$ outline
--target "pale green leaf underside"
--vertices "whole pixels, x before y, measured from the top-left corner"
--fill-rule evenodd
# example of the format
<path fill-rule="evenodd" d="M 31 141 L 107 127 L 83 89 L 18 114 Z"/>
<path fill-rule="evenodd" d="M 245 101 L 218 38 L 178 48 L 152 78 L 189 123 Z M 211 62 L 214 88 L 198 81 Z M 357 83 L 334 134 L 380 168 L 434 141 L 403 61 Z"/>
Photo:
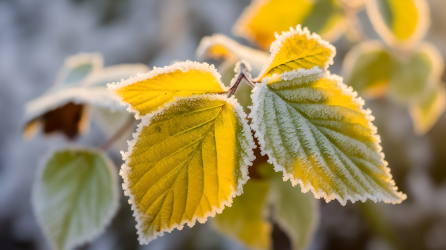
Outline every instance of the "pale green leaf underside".
<path fill-rule="evenodd" d="M 311 190 L 317 198 L 323 197 L 327 201 L 337 199 L 342 204 L 346 204 L 347 200 L 355 201 L 368 199 L 393 203 L 398 203 L 405 199 L 405 195 L 397 191 L 382 153 L 375 127 L 371 123 L 371 118 L 369 112 L 362 109 L 362 100 L 356 99 L 353 94 L 337 77 L 327 75 L 316 81 L 308 81 L 296 79 L 279 81 L 269 84 L 262 83 L 257 86 L 253 95 L 253 106 L 250 116 L 253 120 L 253 128 L 256 132 L 263 153 L 268 154 L 270 160 L 275 166 L 275 171 L 283 171 L 285 180 L 290 179 L 294 185 L 299 183 L 302 187 L 303 193 Z"/>
<path fill-rule="evenodd" d="M 101 233 L 117 211 L 118 201 L 116 170 L 110 160 L 104 154 L 88 149 L 68 149 L 54 152 L 42 168 L 34 187 L 33 194 L 33 207 L 39 222 L 49 239 L 54 249 L 71 249 L 96 237 Z"/>

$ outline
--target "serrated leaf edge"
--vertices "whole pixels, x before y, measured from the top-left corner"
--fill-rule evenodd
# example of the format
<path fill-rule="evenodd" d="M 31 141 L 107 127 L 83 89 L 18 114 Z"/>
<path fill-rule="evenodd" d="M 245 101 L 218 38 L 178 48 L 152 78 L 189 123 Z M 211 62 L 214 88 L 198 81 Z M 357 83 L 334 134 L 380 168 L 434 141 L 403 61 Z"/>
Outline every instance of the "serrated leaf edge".
<path fill-rule="evenodd" d="M 318 42 L 322 46 L 326 47 L 332 52 L 330 57 L 327 61 L 322 69 L 327 70 L 329 66 L 334 63 L 333 59 L 336 54 L 336 48 L 328 42 L 322 39 L 318 34 L 314 33 L 310 33 L 307 27 L 302 28 L 299 23 L 295 28 L 291 27 L 289 31 L 283 31 L 280 36 L 277 32 L 275 35 L 276 39 L 271 45 L 270 50 L 271 54 L 266 64 L 264 64 L 263 68 L 258 76 L 254 81 L 258 81 L 262 80 L 262 77 L 266 72 L 278 53 L 279 53 L 284 41 L 295 35 L 299 35 L 304 36 L 309 40 L 314 40 Z"/>
<path fill-rule="evenodd" d="M 128 106 L 127 111 L 135 114 L 135 119 L 139 120 L 142 117 L 139 111 L 135 109 L 119 95 L 115 92 L 122 88 L 133 84 L 139 82 L 150 79 L 159 75 L 166 74 L 180 70 L 184 73 L 190 70 L 196 70 L 200 71 L 204 73 L 210 73 L 216 80 L 220 86 L 223 91 L 227 91 L 228 89 L 221 81 L 221 76 L 213 65 L 188 60 L 183 62 L 177 62 L 171 65 L 160 68 L 153 67 L 153 69 L 147 73 L 143 74 L 139 74 L 126 80 L 121 80 L 121 82 L 116 82 L 107 84 L 108 90 L 112 92 L 115 99 L 123 106 Z M 158 110 L 162 108 L 159 106 Z"/>
<path fill-rule="evenodd" d="M 283 171 L 283 181 L 290 180 L 293 186 L 299 184 L 303 193 L 310 191 L 310 190 L 317 199 L 323 198 L 327 203 L 332 200 L 337 199 L 344 207 L 349 199 L 353 203 L 358 200 L 364 202 L 368 199 L 375 201 L 373 202 L 382 201 L 386 203 L 398 204 L 407 198 L 407 195 L 398 191 L 395 183 L 388 167 L 388 162 L 384 160 L 384 153 L 382 152 L 382 148 L 379 144 L 381 141 L 380 137 L 377 133 L 377 128 L 371 123 L 375 118 L 371 114 L 371 109 L 361 109 L 361 111 L 366 117 L 369 123 L 369 127 L 374 135 L 375 140 L 374 144 L 377 151 L 381 156 L 382 161 L 386 171 L 386 175 L 391 179 L 390 184 L 395 192 L 400 196 L 400 199 L 396 201 L 389 201 L 384 198 L 379 197 L 375 197 L 367 193 L 364 196 L 356 198 L 348 195 L 343 199 L 338 195 L 329 195 L 322 191 L 317 192 L 310 183 L 306 187 L 300 178 L 294 177 L 293 173 L 288 173 L 284 166 L 280 165 L 277 160 L 273 157 L 272 151 L 265 149 L 265 140 L 259 128 L 259 123 L 262 122 L 256 118 L 258 117 L 253 115 L 258 112 L 259 105 L 255 105 L 248 107 L 252 110 L 249 116 L 252 120 L 251 127 L 255 132 L 255 136 L 258 140 L 262 155 L 268 155 L 269 157 L 268 162 L 274 165 L 274 170 L 277 172 Z M 364 106 L 364 100 L 350 87 L 344 84 L 342 77 L 325 72 L 326 76 L 328 79 L 336 81 L 340 87 L 344 90 L 344 94 L 349 94 L 352 98 L 352 102 Z M 259 96 L 260 96 L 261 92 L 270 91 L 267 85 L 268 82 L 266 80 L 256 85 L 251 96 L 253 100 Z"/>
<path fill-rule="evenodd" d="M 137 131 L 133 135 L 133 141 L 128 141 L 129 147 L 127 152 L 121 151 L 123 162 L 119 173 L 123 179 L 122 187 L 124 191 L 125 196 L 129 197 L 129 201 L 135 219 L 137 223 L 135 227 L 136 227 L 140 244 L 147 244 L 159 237 L 163 236 L 165 232 L 170 233 L 175 229 L 182 230 L 185 224 L 186 224 L 190 227 L 194 226 L 196 222 L 205 223 L 208 217 L 215 217 L 216 214 L 222 212 L 226 206 L 231 207 L 233 200 L 233 198 L 242 194 L 243 192 L 243 185 L 249 180 L 248 172 L 248 168 L 255 159 L 252 149 L 256 148 L 247 119 L 243 119 L 247 116 L 242 107 L 234 97 L 228 98 L 224 96 L 215 94 L 202 94 L 204 95 L 199 95 L 184 97 L 176 97 L 174 101 L 167 104 L 161 108 L 153 112 L 142 117 L 140 122 L 137 127 Z M 141 218 L 142 216 L 138 211 L 135 204 L 134 196 L 131 192 L 129 187 L 130 183 L 128 176 L 128 174 L 131 170 L 129 166 L 130 160 L 129 158 L 132 153 L 142 131 L 144 127 L 149 126 L 154 117 L 162 114 L 167 109 L 178 104 L 175 102 L 178 100 L 186 99 L 192 101 L 202 97 L 221 100 L 226 102 L 234 107 L 238 118 L 243 125 L 244 134 L 248 141 L 248 145 L 244 145 L 249 153 L 249 155 L 243 159 L 244 166 L 241 170 L 242 174 L 242 178 L 239 182 L 235 190 L 233 190 L 226 201 L 222 201 L 220 207 L 213 207 L 212 211 L 208 212 L 202 217 L 194 216 L 191 221 L 186 220 L 181 225 L 177 224 L 172 225 L 171 227 L 164 231 L 156 232 L 154 235 L 146 237 L 142 231 L 142 223 Z"/>

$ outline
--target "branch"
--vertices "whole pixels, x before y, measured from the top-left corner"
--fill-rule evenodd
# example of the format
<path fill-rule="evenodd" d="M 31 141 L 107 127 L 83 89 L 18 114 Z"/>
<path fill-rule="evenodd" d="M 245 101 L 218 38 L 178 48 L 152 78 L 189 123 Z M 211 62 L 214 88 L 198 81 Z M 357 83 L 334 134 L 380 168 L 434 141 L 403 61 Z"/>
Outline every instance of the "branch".
<path fill-rule="evenodd" d="M 133 116 L 130 116 L 127 122 L 120 128 L 116 132 L 113 136 L 100 147 L 100 149 L 106 152 L 110 149 L 112 145 L 123 136 L 125 132 L 132 128 L 134 123 L 135 123 L 135 120 Z"/>
<path fill-rule="evenodd" d="M 246 66 L 242 63 L 240 63 L 240 72 L 235 83 L 231 87 L 228 93 L 228 97 L 230 97 L 235 94 L 243 78 L 244 79 L 245 79 L 248 84 L 252 87 L 253 87 L 254 89 L 255 85 L 251 80 L 251 77 L 249 73 L 248 71 L 247 73 Z"/>

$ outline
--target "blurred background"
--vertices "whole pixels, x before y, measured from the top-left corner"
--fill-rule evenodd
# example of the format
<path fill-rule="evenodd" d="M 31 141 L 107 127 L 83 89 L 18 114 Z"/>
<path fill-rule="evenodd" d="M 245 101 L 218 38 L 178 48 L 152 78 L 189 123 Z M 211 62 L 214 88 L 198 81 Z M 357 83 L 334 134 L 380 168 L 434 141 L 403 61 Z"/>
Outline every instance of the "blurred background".
<path fill-rule="evenodd" d="M 22 138 L 24 106 L 26 102 L 43 94 L 53 83 L 57 73 L 66 57 L 81 52 L 98 52 L 103 54 L 105 66 L 124 63 L 142 63 L 152 67 L 162 67 L 176 60 L 195 60 L 195 51 L 202 37 L 220 32 L 248 46 L 248 41 L 233 36 L 231 28 L 250 0 L 148 0 L 62 0 L 58 1 L 36 0 L 0 0 L 0 249 L 50 249 L 47 242 L 38 226 L 31 207 L 30 196 L 36 169 L 42 156 L 52 148 L 65 147 L 69 142 L 63 136 L 57 135 L 47 138 L 41 135 L 26 143 Z M 328 203 L 321 201 L 321 220 L 311 245 L 311 250 L 336 249 L 446 249 L 446 114 L 442 115 L 436 125 L 424 136 L 415 136 L 407 108 L 399 106 L 383 97 L 366 103 L 376 117 L 375 124 L 382 139 L 383 151 L 398 187 L 409 196 L 401 205 L 376 204 L 370 201 L 342 206 L 336 201 Z M 82 249 L 245 249 L 240 245 L 219 235 L 207 223 L 168 234 L 143 247 L 138 244 L 134 220 L 126 200 L 121 193 L 121 208 L 106 232 Z M 435 45 L 446 59 L 446 0 L 430 0 L 431 26 L 425 39 Z M 340 74 L 345 53 L 355 45 L 343 36 L 334 43 L 337 50 L 334 65 L 329 68 L 333 74 Z M 108 139 L 93 122 L 88 133 L 77 140 L 76 144 L 94 146 L 101 145 Z M 289 239 L 276 227 L 273 233 L 274 249 L 290 249 Z M 364 31 L 372 39 L 379 39 L 363 10 L 358 14 Z M 112 151 L 111 156 L 118 167 L 122 162 L 119 153 Z M 446 82 L 446 74 L 441 79 Z"/>

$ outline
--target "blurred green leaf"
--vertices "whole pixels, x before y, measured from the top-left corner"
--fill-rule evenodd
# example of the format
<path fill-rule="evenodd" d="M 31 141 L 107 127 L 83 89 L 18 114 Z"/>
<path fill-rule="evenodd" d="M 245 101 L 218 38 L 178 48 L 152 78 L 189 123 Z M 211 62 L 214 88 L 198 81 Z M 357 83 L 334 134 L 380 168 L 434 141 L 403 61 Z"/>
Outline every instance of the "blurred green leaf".
<path fill-rule="evenodd" d="M 234 198 L 232 206 L 225 209 L 222 214 L 218 214 L 213 221 L 213 224 L 217 230 L 251 248 L 256 249 L 271 249 L 271 232 L 272 228 L 270 223 L 266 219 L 267 214 L 265 213 L 267 201 L 267 197 L 270 185 L 268 181 L 262 180 L 251 179 L 243 186 L 243 193 L 241 196 Z"/>
<path fill-rule="evenodd" d="M 432 45 L 426 43 L 421 46 L 419 50 L 415 51 L 411 57 L 407 58 L 403 58 L 399 60 L 395 59 L 395 66 L 392 70 L 389 87 L 390 96 L 398 102 L 402 102 L 403 103 L 415 100 L 421 97 L 427 89 L 429 83 L 435 83 L 439 81 L 443 65 L 441 57 L 439 53 Z"/>
<path fill-rule="evenodd" d="M 118 186 L 116 170 L 112 163 L 103 153 L 90 149 L 66 149 L 54 152 L 41 168 L 33 190 L 33 208 L 40 224 L 50 241 L 53 249 L 72 249 L 77 246 L 93 239 L 99 235 L 110 222 L 117 210 L 118 204 Z"/>
<path fill-rule="evenodd" d="M 371 98 L 379 97 L 385 93 L 388 88 L 388 84 L 393 67 L 393 58 L 383 45 L 378 42 L 366 42 L 354 47 L 346 56 L 343 67 L 347 81 L 347 85 L 352 86 L 354 90 L 364 96 Z"/>
<path fill-rule="evenodd" d="M 444 112 L 446 103 L 446 95 L 445 90 L 444 83 L 440 83 L 435 86 L 430 86 L 426 92 L 419 100 L 414 103 L 410 105 L 410 112 L 414 125 L 414 129 L 417 134 L 423 134 L 430 130 L 431 127 L 435 124 L 442 113 Z"/>
<path fill-rule="evenodd" d="M 283 181 L 280 174 L 278 174 L 271 180 L 271 201 L 274 207 L 274 212 L 273 219 L 288 236 L 291 240 L 292 248 L 296 250 L 300 250 L 307 249 L 313 237 L 319 222 L 319 201 L 315 199 L 311 193 L 302 193 L 300 186 L 298 185 L 294 187 L 288 182 Z"/>

